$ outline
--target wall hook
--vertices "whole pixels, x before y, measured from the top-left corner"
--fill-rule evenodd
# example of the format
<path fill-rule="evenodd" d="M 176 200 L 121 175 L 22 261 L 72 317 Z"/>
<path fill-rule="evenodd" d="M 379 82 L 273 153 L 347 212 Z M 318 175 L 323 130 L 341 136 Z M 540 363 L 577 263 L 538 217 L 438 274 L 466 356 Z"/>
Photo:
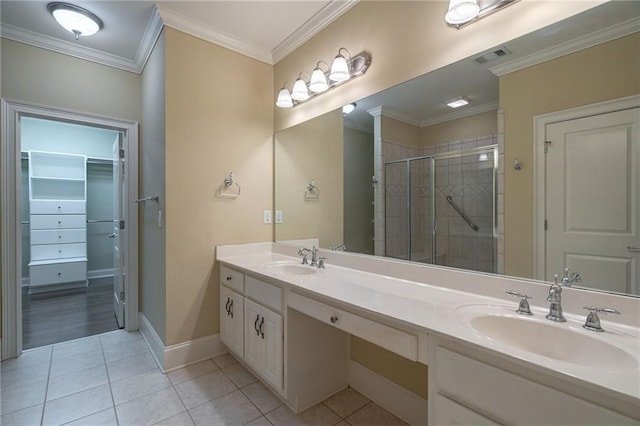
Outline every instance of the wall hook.
<path fill-rule="evenodd" d="M 240 185 L 236 182 L 232 172 L 231 172 L 223 179 L 223 184 L 219 186 L 216 195 L 221 198 L 228 198 L 235 199 L 240 195 L 241 189 Z M 237 192 L 233 192 L 230 188 L 235 185 Z"/>

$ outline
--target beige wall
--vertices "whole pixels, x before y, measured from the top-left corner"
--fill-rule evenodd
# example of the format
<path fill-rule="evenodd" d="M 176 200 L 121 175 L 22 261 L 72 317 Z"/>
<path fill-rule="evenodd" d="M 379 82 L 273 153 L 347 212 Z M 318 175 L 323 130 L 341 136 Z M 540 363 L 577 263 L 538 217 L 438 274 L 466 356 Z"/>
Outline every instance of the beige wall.
<path fill-rule="evenodd" d="M 271 66 L 170 28 L 165 27 L 166 150 L 166 344 L 171 345 L 217 333 L 219 329 L 218 298 L 218 267 L 215 263 L 215 245 L 267 241 L 273 240 L 272 226 L 262 224 L 263 210 L 271 208 L 273 197 L 273 75 Z M 234 200 L 215 197 L 216 190 L 230 171 L 242 187 L 241 196 Z"/>
<path fill-rule="evenodd" d="M 276 225 L 276 240 L 280 241 L 320 237 L 320 246 L 326 248 L 335 243 L 343 242 L 343 118 L 341 110 L 335 110 L 324 115 L 277 133 L 275 137 L 275 208 L 283 211 L 283 223 Z M 306 186 L 313 178 L 320 191 L 318 200 L 304 200 Z"/>
<path fill-rule="evenodd" d="M 392 118 L 381 115 L 381 133 L 383 142 L 390 142 L 407 146 L 420 147 L 420 128 Z"/>
<path fill-rule="evenodd" d="M 492 135 L 497 133 L 497 110 L 479 114 L 421 128 L 420 131 L 420 137 L 421 145 L 425 147 L 436 145 L 438 144 L 472 138 L 476 138 L 480 136 Z"/>
<path fill-rule="evenodd" d="M 637 57 L 640 50 L 640 32 L 629 36 L 500 77 L 500 106 L 504 109 L 505 125 L 505 164 L 512 164 L 517 157 L 524 167 L 518 173 L 508 166 L 505 170 L 505 274 L 527 277 L 533 277 L 533 241 L 532 226 L 533 204 L 533 116 L 640 93 L 640 62 Z"/>
<path fill-rule="evenodd" d="M 1 96 L 5 98 L 128 120 L 141 121 L 141 106 L 140 101 L 141 79 L 139 75 L 42 49 L 2 38 L 1 43 Z"/>
<path fill-rule="evenodd" d="M 166 345 L 166 309 L 165 240 L 165 227 L 161 228 L 157 226 L 157 208 L 166 210 L 165 185 L 165 36 L 163 31 L 158 39 L 142 73 L 142 108 L 143 122 L 140 145 L 139 193 L 143 196 L 159 194 L 159 203 L 144 203 L 140 209 L 139 271 L 140 277 L 139 308 Z"/>
<path fill-rule="evenodd" d="M 294 52 L 275 65 L 274 90 L 278 90 L 286 80 L 290 84 L 301 71 L 311 72 L 318 60 L 330 62 L 340 47 L 346 47 L 353 55 L 365 50 L 372 55 L 372 63 L 366 74 L 358 79 L 295 108 L 288 109 L 276 108 L 275 117 L 276 131 L 343 106 L 415 77 L 437 69 L 588 9 L 604 2 L 604 0 L 584 1 L 554 1 L 522 0 L 497 13 L 460 30 L 448 27 L 445 23 L 444 18 L 448 2 L 441 0 L 407 2 L 385 1 L 362 1 Z"/>

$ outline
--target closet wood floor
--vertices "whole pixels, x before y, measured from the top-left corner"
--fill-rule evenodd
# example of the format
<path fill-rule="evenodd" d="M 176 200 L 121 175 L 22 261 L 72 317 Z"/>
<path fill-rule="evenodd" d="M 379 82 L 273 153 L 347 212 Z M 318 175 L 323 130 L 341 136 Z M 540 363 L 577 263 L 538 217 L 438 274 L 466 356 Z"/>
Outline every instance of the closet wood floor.
<path fill-rule="evenodd" d="M 112 277 L 90 279 L 88 288 L 66 290 L 30 295 L 23 293 L 22 301 L 23 327 L 23 349 L 29 349 L 94 335 L 118 329 L 117 322 L 113 311 L 112 294 Z"/>

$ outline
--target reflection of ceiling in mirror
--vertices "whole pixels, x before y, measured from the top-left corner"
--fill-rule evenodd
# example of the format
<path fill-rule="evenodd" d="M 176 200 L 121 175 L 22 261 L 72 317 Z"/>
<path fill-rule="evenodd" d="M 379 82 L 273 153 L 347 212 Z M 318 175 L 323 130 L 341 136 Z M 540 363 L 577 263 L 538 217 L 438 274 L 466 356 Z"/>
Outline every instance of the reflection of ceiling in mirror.
<path fill-rule="evenodd" d="M 373 118 L 366 110 L 382 106 L 384 113 L 416 126 L 422 127 L 486 111 L 498 109 L 498 76 L 502 71 L 496 69 L 525 60 L 540 51 L 560 48 L 560 54 L 567 54 L 561 47 L 570 48 L 576 39 L 588 41 L 590 35 L 629 20 L 640 15 L 640 1 L 612 1 L 583 13 L 468 58 L 358 101 L 356 109 L 345 118 L 345 124 L 350 127 L 373 131 Z M 446 106 L 445 101 L 462 96 L 472 99 L 470 105 L 455 111 Z M 483 63 L 478 63 L 475 59 L 503 47 L 507 49 L 508 54 Z"/>

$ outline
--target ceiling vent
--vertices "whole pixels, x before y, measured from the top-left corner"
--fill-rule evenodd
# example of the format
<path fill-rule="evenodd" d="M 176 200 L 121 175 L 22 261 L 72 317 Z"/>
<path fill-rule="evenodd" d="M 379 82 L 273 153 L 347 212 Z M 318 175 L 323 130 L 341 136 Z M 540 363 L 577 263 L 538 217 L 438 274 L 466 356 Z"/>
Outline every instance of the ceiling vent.
<path fill-rule="evenodd" d="M 501 57 L 507 56 L 512 53 L 504 46 L 494 50 L 486 52 L 478 57 L 474 58 L 474 61 L 480 64 L 484 64 L 495 60 Z"/>

